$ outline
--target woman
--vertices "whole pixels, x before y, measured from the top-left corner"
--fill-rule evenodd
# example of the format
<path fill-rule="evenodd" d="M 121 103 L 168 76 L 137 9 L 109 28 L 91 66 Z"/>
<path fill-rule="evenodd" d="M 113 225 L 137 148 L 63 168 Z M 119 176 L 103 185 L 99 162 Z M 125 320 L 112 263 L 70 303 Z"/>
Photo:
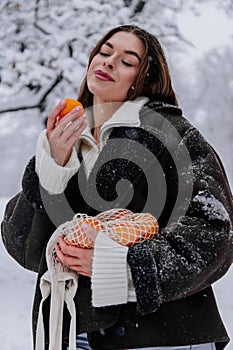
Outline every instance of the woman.
<path fill-rule="evenodd" d="M 97 44 L 90 56 L 88 68 L 78 99 L 84 104 L 86 112 L 82 117 L 79 109 L 72 111 L 60 121 L 59 114 L 65 104 L 63 99 L 49 115 L 47 129 L 39 135 L 36 157 L 29 162 L 22 181 L 22 191 L 8 203 L 2 225 L 3 240 L 10 254 L 23 266 L 39 273 L 33 312 L 33 327 L 35 333 L 39 305 L 41 300 L 39 286 L 40 278 L 46 270 L 45 251 L 47 242 L 57 226 L 72 218 L 75 212 L 93 215 L 111 208 L 126 208 L 136 212 L 148 211 L 159 220 L 159 234 L 153 239 L 135 245 L 129 248 L 121 246 L 101 233 L 97 234 L 89 225 L 82 228 L 94 241 L 94 249 L 84 249 L 68 246 L 61 237 L 55 247 L 58 260 L 79 275 L 75 300 L 77 315 L 77 335 L 87 333 L 90 346 L 94 349 L 127 349 L 138 348 L 198 350 L 223 349 L 229 340 L 217 309 L 211 285 L 227 271 L 232 262 L 232 196 L 223 167 L 215 152 L 202 136 L 182 115 L 171 82 L 167 64 L 162 48 L 155 36 L 136 26 L 126 25 L 111 29 Z M 63 327 L 64 345 L 68 340 L 69 316 L 65 308 Z M 48 334 L 49 302 L 44 307 L 45 330 Z M 81 347 L 77 336 L 77 347 Z"/>

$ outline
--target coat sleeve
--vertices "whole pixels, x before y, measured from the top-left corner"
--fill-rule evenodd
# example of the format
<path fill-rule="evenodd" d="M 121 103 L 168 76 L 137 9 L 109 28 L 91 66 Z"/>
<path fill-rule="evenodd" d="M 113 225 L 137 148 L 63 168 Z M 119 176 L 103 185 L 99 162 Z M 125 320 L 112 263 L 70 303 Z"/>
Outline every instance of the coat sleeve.
<path fill-rule="evenodd" d="M 83 210 L 83 201 L 79 194 L 77 194 L 77 175 L 74 175 L 70 180 L 64 193 L 56 195 L 49 194 L 39 183 L 39 179 L 35 170 L 35 156 L 29 162 L 25 170 L 22 181 L 22 191 L 9 201 L 6 207 L 3 220 L 1 224 L 1 230 L 4 245 L 11 256 L 23 267 L 33 271 L 38 272 L 39 266 L 44 249 L 50 237 L 55 230 L 57 226 L 71 219 L 75 212 Z"/>
<path fill-rule="evenodd" d="M 22 191 L 15 196 L 7 203 L 2 223 L 1 224 L 1 230 L 3 242 L 9 254 L 23 267 L 33 271 L 37 272 L 39 267 L 41 257 L 44 246 L 48 240 L 54 229 L 54 226 L 51 222 L 46 213 L 41 199 L 39 187 L 39 180 L 34 170 L 35 168 L 35 160 L 33 157 L 26 167 L 22 182 Z"/>
<path fill-rule="evenodd" d="M 167 225 L 162 225 L 159 234 L 155 239 L 141 243 L 130 248 L 128 254 L 128 261 L 132 275 L 137 297 L 137 310 L 142 314 L 153 312 L 163 303 L 191 295 L 205 288 L 223 276 L 230 266 L 233 258 L 232 205 L 232 195 L 220 160 L 212 148 L 195 128 L 190 128 L 183 137 L 181 142 L 188 150 L 190 156 L 193 175 L 192 179 L 193 189 L 188 208 L 185 214 L 179 217 L 178 220 L 172 221 Z M 169 189 L 178 188 L 177 179 L 170 163 L 166 166 L 166 159 L 165 150 L 161 156 L 160 162 L 163 166 L 168 186 L 168 190 L 164 213 L 171 202 L 175 202 L 173 193 Z"/>

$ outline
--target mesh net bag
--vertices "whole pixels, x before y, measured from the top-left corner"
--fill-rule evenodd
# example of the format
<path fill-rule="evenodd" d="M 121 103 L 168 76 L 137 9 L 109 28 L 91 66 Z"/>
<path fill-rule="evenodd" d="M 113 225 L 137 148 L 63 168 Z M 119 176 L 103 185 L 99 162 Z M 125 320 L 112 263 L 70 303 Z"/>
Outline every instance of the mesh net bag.
<path fill-rule="evenodd" d="M 46 258 L 48 269 L 40 280 L 40 287 L 42 298 L 39 310 L 38 321 L 36 335 L 36 350 L 40 350 L 44 349 L 44 330 L 43 303 L 50 295 L 50 324 L 49 337 L 50 342 L 49 349 L 60 349 L 62 341 L 63 309 L 65 303 L 70 314 L 69 349 L 76 349 L 76 311 L 74 299 L 78 286 L 78 274 L 57 260 L 56 252 L 54 246 L 56 245 L 58 236 L 62 235 L 67 244 L 77 246 L 83 248 L 92 248 L 94 243 L 81 228 L 83 224 L 91 225 L 98 233 L 101 229 L 112 239 L 125 246 L 130 246 L 148 239 L 152 239 L 158 231 L 158 222 L 151 214 L 145 213 L 137 214 L 125 209 L 113 209 L 99 214 L 94 217 L 83 214 L 76 214 L 72 220 L 59 226 L 50 238 L 46 248 Z"/>
<path fill-rule="evenodd" d="M 88 237 L 82 228 L 82 224 L 87 224 L 93 227 L 97 233 L 101 230 L 105 232 L 110 238 L 121 244 L 129 247 L 136 243 L 138 243 L 148 239 L 152 239 L 157 232 L 158 234 L 158 223 L 154 216 L 148 213 L 134 213 L 126 209 L 113 209 L 101 213 L 94 217 L 83 214 L 76 214 L 72 220 L 62 227 L 60 234 L 64 237 L 64 239 L 67 244 L 77 246 L 83 248 L 92 248 L 94 244 L 92 240 Z"/>

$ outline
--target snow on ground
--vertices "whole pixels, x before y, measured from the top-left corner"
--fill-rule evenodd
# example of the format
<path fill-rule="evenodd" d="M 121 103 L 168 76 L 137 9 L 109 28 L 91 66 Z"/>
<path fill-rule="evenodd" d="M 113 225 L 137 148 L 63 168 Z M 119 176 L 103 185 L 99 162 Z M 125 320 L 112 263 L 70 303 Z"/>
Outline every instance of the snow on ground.
<path fill-rule="evenodd" d="M 0 264 L 0 336 L 1 350 L 32 350 L 31 316 L 31 312 L 32 306 L 36 274 L 26 270 L 19 266 L 7 253 L 0 239 L 0 255 L 1 257 Z M 225 325 L 232 340 L 225 350 L 233 350 L 233 300 L 232 296 L 233 284 L 233 266 L 228 273 L 219 281 L 215 283 L 214 288 L 217 298 L 217 300 Z M 3 198 L 0 198 L 0 219 L 1 221 L 3 212 L 7 199 Z"/>

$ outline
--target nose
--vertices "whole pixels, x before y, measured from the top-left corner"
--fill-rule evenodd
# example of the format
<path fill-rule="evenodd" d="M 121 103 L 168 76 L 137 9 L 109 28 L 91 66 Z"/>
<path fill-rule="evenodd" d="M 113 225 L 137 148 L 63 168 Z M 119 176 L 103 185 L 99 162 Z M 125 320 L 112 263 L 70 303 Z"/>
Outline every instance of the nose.
<path fill-rule="evenodd" d="M 114 58 L 112 56 L 108 56 L 108 58 L 107 56 L 103 62 L 103 64 L 106 68 L 106 66 L 111 69 L 114 69 Z"/>

